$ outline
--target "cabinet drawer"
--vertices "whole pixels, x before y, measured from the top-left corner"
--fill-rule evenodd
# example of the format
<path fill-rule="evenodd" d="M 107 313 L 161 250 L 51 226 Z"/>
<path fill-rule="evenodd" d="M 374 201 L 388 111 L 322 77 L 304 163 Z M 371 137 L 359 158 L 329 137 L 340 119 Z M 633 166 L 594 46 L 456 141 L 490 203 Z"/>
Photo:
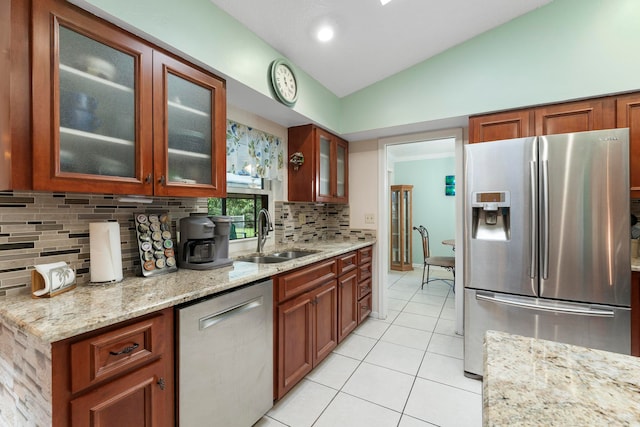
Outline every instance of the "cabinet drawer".
<path fill-rule="evenodd" d="M 337 257 L 338 267 L 338 275 L 342 275 L 356 268 L 357 264 L 357 252 L 355 251 Z"/>
<path fill-rule="evenodd" d="M 277 285 L 277 301 L 281 302 L 310 290 L 336 277 L 337 264 L 335 258 L 317 263 L 307 267 L 277 277 L 276 283 Z"/>
<path fill-rule="evenodd" d="M 165 316 L 160 314 L 131 324 L 106 331 L 81 340 L 70 345 L 70 352 L 71 392 L 75 393 L 95 384 L 115 377 L 124 372 L 151 362 L 159 358 L 165 352 L 166 342 L 171 342 L 170 337 L 165 337 Z"/>
<path fill-rule="evenodd" d="M 366 295 L 371 293 L 372 289 L 372 282 L 370 278 L 364 281 L 360 282 L 358 282 L 358 299 L 360 299 Z"/>
<path fill-rule="evenodd" d="M 363 321 L 368 317 L 372 310 L 372 295 L 370 292 L 366 297 L 362 298 L 358 303 L 359 316 L 358 321 L 359 325 Z"/>
<path fill-rule="evenodd" d="M 359 283 L 371 278 L 372 276 L 372 263 L 366 263 L 366 264 L 358 266 L 358 281 Z"/>
<path fill-rule="evenodd" d="M 367 263 L 371 263 L 372 259 L 372 253 L 373 247 L 371 246 L 367 246 L 369 247 L 362 248 L 357 251 L 358 255 L 358 265 L 361 265 Z"/>

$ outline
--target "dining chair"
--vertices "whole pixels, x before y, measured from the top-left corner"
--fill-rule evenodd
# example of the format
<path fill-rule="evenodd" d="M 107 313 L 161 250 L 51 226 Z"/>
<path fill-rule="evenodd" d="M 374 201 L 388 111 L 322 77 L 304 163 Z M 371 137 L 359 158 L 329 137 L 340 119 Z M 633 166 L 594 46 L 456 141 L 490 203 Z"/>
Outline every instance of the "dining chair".
<path fill-rule="evenodd" d="M 420 233 L 422 240 L 423 251 L 424 259 L 421 289 L 423 288 L 424 284 L 433 281 L 441 280 L 447 283 L 455 289 L 454 285 L 455 281 L 455 257 L 451 256 L 431 256 L 429 242 L 429 234 L 427 229 L 424 226 L 420 225 L 412 228 Z M 436 278 L 430 278 L 430 266 L 437 266 L 442 267 L 449 271 L 452 271 L 454 279 Z M 426 282 L 425 279 L 425 272 L 426 274 Z"/>

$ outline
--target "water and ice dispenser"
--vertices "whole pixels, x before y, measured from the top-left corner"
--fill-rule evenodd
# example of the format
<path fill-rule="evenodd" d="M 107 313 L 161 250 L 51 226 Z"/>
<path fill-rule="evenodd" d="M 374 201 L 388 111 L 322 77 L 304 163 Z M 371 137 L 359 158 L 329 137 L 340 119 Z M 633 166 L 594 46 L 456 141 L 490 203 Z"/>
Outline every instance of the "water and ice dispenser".
<path fill-rule="evenodd" d="M 503 241 L 510 241 L 510 222 L 511 200 L 509 191 L 492 191 L 490 192 L 473 192 L 471 201 L 472 212 L 471 235 L 472 239 Z"/>

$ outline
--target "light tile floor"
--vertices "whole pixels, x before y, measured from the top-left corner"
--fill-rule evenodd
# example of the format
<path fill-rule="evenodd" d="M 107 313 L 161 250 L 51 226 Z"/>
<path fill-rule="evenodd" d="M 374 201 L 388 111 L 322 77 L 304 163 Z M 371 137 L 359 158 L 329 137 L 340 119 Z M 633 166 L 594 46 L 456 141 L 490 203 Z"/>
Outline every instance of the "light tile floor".
<path fill-rule="evenodd" d="M 455 334 L 454 294 L 445 282 L 432 282 L 420 289 L 422 269 L 408 272 L 393 272 L 389 275 L 388 290 L 388 317 L 384 320 L 368 318 L 302 381 L 272 408 L 255 426 L 260 427 L 371 427 L 480 426 L 482 419 L 482 382 L 463 376 L 463 338 Z M 446 278 L 447 272 L 435 272 Z"/>

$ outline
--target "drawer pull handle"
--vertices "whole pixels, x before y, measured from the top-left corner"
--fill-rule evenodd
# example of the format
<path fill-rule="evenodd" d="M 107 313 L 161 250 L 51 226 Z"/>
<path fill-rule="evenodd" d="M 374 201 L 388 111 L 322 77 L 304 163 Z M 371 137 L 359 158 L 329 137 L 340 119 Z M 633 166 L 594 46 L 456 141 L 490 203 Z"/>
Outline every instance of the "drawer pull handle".
<path fill-rule="evenodd" d="M 133 345 L 126 347 L 120 351 L 118 352 L 110 351 L 109 353 L 114 356 L 118 356 L 123 354 L 127 354 L 132 352 L 139 347 L 139 344 L 138 343 L 134 343 Z"/>

